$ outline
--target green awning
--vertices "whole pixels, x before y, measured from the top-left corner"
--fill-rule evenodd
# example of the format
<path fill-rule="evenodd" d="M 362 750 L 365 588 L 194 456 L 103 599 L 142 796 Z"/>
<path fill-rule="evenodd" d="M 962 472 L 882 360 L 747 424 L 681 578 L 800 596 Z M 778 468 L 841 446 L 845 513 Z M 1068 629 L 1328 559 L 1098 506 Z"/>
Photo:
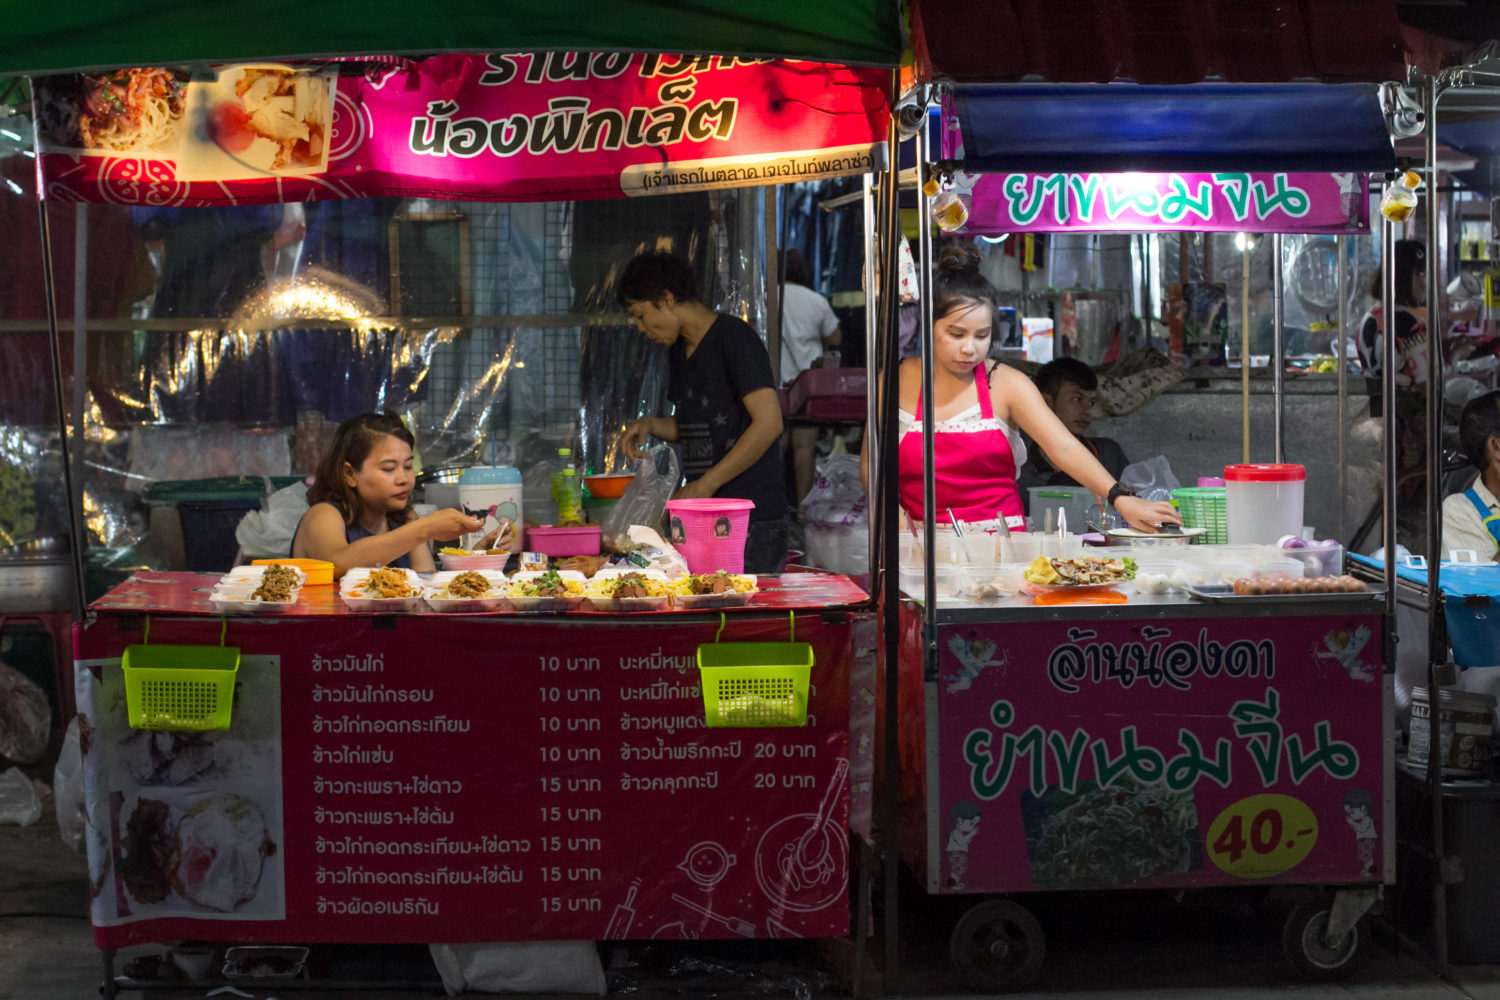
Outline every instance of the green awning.
<path fill-rule="evenodd" d="M 170 5 L 125 6 L 114 0 L 67 0 L 59 4 L 7 4 L 5 31 L 0 34 L 0 75 L 208 62 L 294 59 L 344 55 L 423 54 L 438 52 L 593 51 L 607 50 L 769 56 L 848 64 L 895 65 L 902 48 L 896 0 L 679 0 L 493 0 L 487 4 L 466 0 L 364 0 L 358 3 L 273 0 L 237 5 L 190 0 Z"/>

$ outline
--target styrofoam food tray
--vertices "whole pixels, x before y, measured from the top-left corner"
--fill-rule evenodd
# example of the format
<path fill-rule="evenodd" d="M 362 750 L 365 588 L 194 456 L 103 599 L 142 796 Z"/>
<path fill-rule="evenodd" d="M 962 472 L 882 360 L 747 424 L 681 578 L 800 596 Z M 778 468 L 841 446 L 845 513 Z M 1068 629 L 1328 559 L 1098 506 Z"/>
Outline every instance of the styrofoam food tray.
<path fill-rule="evenodd" d="M 239 566 L 222 575 L 214 585 L 215 590 L 248 586 L 252 590 L 260 584 L 263 575 L 267 566 Z M 301 569 L 294 566 L 287 566 L 298 575 L 299 586 L 306 584 L 307 574 Z"/>
<path fill-rule="evenodd" d="M 491 612 L 505 609 L 509 603 L 505 595 L 506 581 L 503 573 L 493 570 L 479 571 L 490 583 L 494 591 L 490 596 L 476 598 L 444 598 L 436 596 L 443 586 L 459 575 L 459 571 L 449 571 L 433 574 L 423 592 L 423 599 L 434 611 L 448 613 L 468 613 Z"/>
<path fill-rule="evenodd" d="M 283 613 L 295 606 L 298 591 L 294 591 L 292 601 L 276 602 L 260 600 L 253 600 L 249 597 L 255 588 L 235 587 L 221 590 L 217 589 L 208 596 L 216 611 L 224 613 L 271 614 Z"/>

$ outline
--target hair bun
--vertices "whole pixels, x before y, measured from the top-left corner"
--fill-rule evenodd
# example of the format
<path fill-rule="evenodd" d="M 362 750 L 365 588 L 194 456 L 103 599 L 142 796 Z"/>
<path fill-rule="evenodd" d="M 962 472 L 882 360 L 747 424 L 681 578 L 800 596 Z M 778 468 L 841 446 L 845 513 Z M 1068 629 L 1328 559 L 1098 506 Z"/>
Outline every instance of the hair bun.
<path fill-rule="evenodd" d="M 940 253 L 937 262 L 937 268 L 948 270 L 971 270 L 977 273 L 982 258 L 979 252 L 971 244 L 955 242 L 945 246 Z"/>

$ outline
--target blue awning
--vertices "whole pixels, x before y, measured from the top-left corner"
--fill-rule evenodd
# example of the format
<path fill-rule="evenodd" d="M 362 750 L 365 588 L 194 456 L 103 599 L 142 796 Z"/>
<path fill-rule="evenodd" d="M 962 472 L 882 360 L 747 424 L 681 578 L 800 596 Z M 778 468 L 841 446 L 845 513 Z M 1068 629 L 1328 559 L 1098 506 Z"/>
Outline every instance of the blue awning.
<path fill-rule="evenodd" d="M 1395 169 L 1395 157 L 1374 84 L 1198 84 L 1178 86 L 1147 86 L 1123 83 L 1098 85 L 1009 84 L 958 84 L 953 91 L 968 172 L 1214 172 L 1334 171 L 1371 172 Z"/>

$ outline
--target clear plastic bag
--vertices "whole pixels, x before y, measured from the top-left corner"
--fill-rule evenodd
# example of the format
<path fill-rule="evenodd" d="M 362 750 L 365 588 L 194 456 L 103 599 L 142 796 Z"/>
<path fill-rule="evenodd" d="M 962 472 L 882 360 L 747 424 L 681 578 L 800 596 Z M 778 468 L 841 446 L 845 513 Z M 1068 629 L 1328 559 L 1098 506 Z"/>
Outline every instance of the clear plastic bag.
<path fill-rule="evenodd" d="M 42 812 L 41 802 L 32 783 L 19 768 L 13 767 L 0 774 L 0 825 L 12 824 L 22 826 L 28 826 L 40 819 Z"/>
<path fill-rule="evenodd" d="M 87 817 L 83 785 L 83 769 L 80 724 L 76 715 L 67 726 L 60 755 L 54 768 L 53 783 L 55 813 L 62 841 L 76 853 L 84 853 Z"/>
<path fill-rule="evenodd" d="M 1122 484 L 1135 490 L 1138 495 L 1146 500 L 1159 501 L 1170 500 L 1172 491 L 1181 487 L 1179 480 L 1175 477 L 1165 456 L 1159 455 L 1131 464 L 1122 470 L 1119 480 Z"/>
<path fill-rule="evenodd" d="M 594 943 L 590 941 L 537 941 L 533 942 L 430 944 L 429 949 L 449 996 L 473 992 L 496 993 L 566 993 L 584 995 L 604 995 L 607 982 Z"/>
<path fill-rule="evenodd" d="M 868 571 L 868 500 L 861 482 L 858 456 L 844 451 L 829 456 L 804 501 L 806 513 L 805 544 L 809 564 L 838 573 L 858 576 Z"/>
<path fill-rule="evenodd" d="M 681 466 L 675 450 L 670 445 L 660 444 L 648 450 L 638 463 L 635 478 L 627 484 L 619 501 L 610 508 L 601 525 L 601 542 L 605 550 L 619 554 L 628 554 L 636 546 L 629 536 L 630 525 L 643 525 L 654 529 L 660 526 L 666 503 L 676 490 L 681 478 Z"/>

